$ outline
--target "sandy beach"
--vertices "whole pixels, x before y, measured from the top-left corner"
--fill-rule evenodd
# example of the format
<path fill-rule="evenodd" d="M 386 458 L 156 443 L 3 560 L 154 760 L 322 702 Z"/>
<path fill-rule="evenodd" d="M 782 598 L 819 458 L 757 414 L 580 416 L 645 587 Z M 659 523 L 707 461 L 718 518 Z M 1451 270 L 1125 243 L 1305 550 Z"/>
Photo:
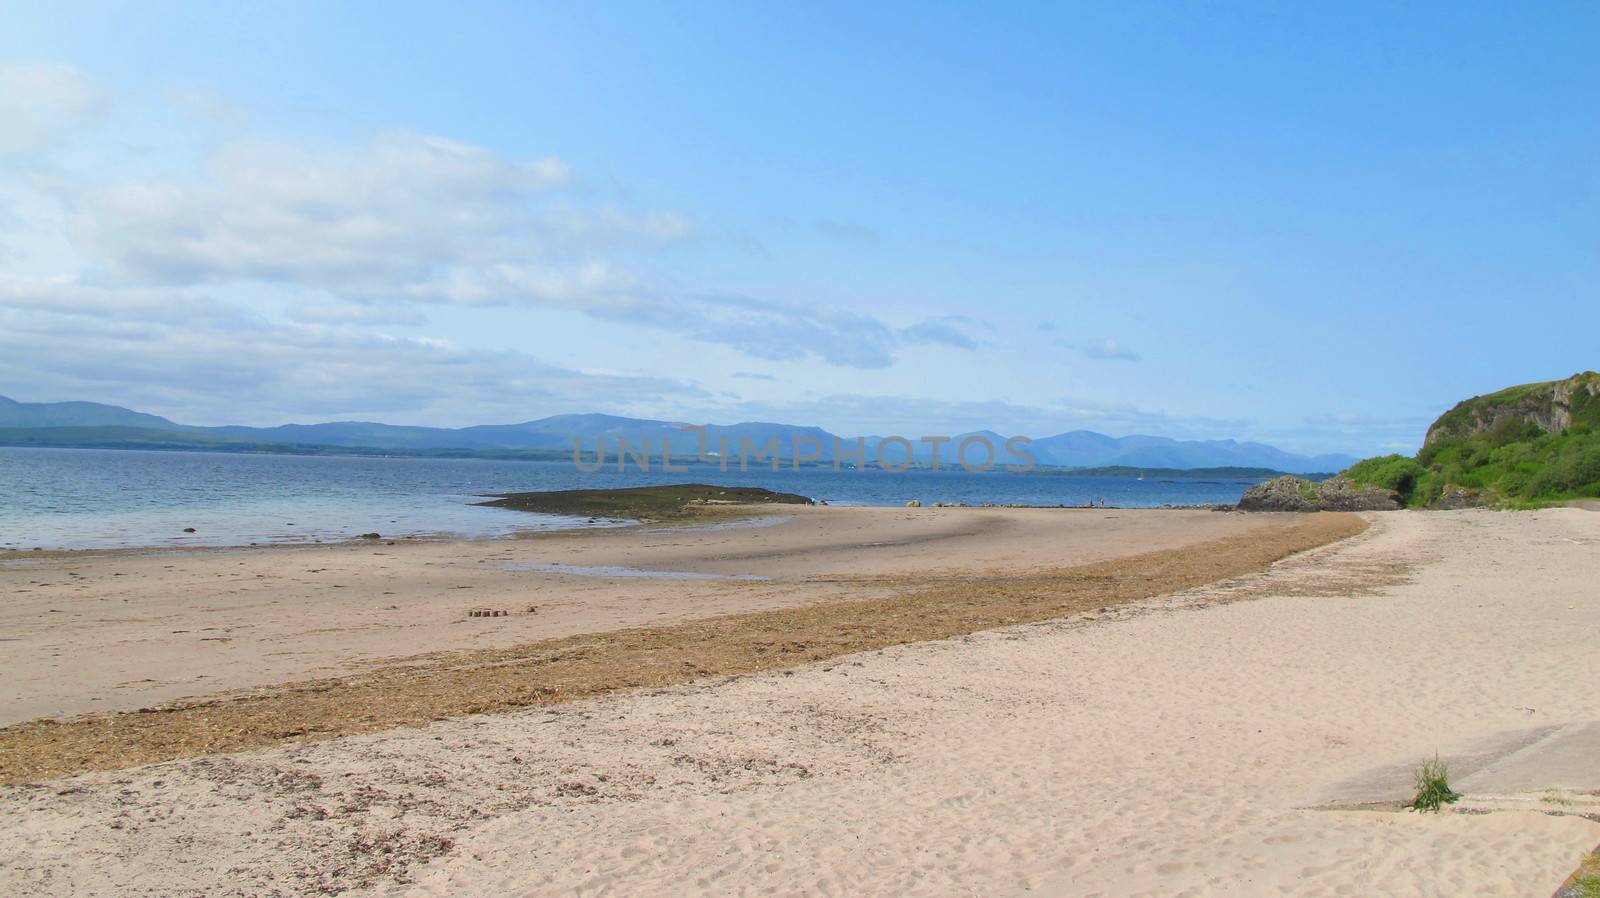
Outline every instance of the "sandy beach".
<path fill-rule="evenodd" d="M 523 538 L 488 540 L 384 540 L 312 547 L 152 552 L 14 553 L 0 561 L 0 630 L 8 641 L 0 670 L 0 726 L 46 716 L 135 709 L 179 698 L 349 672 L 366 662 L 442 650 L 502 647 L 544 639 L 886 593 L 909 582 L 978 575 L 1011 576 L 1239 535 L 1270 524 L 1270 518 L 1216 512 L 968 508 L 928 509 L 786 506 L 782 510 L 710 524 L 526 533 Z M 470 610 L 507 611 L 504 617 L 472 618 Z"/>
<path fill-rule="evenodd" d="M 1600 602 L 1594 589 L 1600 515 L 1573 508 L 1524 513 L 1472 511 L 1365 515 L 1365 531 L 1236 576 L 1032 622 L 731 675 L 703 676 L 506 713 L 455 716 L 429 724 L 8 786 L 0 792 L 0 892 L 44 895 L 662 895 L 1549 895 L 1600 837 L 1600 765 L 1591 762 L 1600 711 Z M 1196 545 L 1217 557 L 1277 539 L 1321 516 L 967 509 L 799 509 L 775 526 L 548 535 L 526 540 L 343 546 L 291 551 L 63 556 L 3 565 L 6 722 L 107 710 L 356 671 L 418 652 L 500 650 L 538 640 L 715 621 L 735 613 L 815 613 L 931 595 L 969 597 L 1124 569 L 1170 571 Z M 1463 803 L 1437 816 L 1403 812 L 1406 770 L 1435 752 L 1455 764 Z M 747 580 L 557 574 L 506 565 L 551 564 L 771 578 Z M 507 607 L 509 617 L 466 618 L 485 606 Z"/>
<path fill-rule="evenodd" d="M 1596 252 L 1600 4 L 932 4 L 696 3 L 176 3 L 20 3 L 0 28 L 0 898 L 1600 898 L 1600 272 Z"/>

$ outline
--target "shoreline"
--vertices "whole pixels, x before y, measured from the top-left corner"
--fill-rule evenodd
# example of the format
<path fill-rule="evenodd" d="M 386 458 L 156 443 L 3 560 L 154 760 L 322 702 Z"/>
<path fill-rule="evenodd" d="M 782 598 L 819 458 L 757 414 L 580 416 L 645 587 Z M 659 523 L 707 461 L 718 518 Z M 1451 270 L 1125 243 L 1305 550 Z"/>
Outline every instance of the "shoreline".
<path fill-rule="evenodd" d="M 732 524 L 783 513 L 790 506 L 737 504 L 715 509 L 725 515 L 689 520 L 665 521 L 629 519 L 604 519 L 597 523 L 581 522 L 572 526 L 522 529 L 476 535 L 444 531 L 409 532 L 394 535 L 382 534 L 374 541 L 357 534 L 346 538 L 304 542 L 282 541 L 176 545 L 158 544 L 71 548 L 0 548 L 0 566 L 31 560 L 106 557 L 129 555 L 299 550 L 396 543 L 488 543 L 532 538 L 549 533 L 647 528 L 676 529 L 722 523 Z M 935 509 L 998 510 L 1002 509 L 1059 512 L 1184 512 L 1205 511 L 1223 513 L 1238 511 L 1231 506 L 1216 503 L 1170 504 L 1151 506 L 1094 506 L 1057 504 L 933 503 L 916 507 Z M 904 504 L 876 504 L 821 501 L 816 507 L 847 509 L 857 508 L 902 509 Z M 510 509 L 519 514 L 542 514 L 546 513 Z M 473 507 L 496 507 L 485 503 L 473 503 Z M 494 494 L 483 494 L 480 498 L 492 498 Z"/>
<path fill-rule="evenodd" d="M 17 500 L 0 512 L 0 552 L 28 554 L 35 546 L 58 552 L 89 549 L 327 543 L 374 531 L 387 535 L 480 537 L 548 526 L 569 528 L 577 522 L 534 523 L 507 509 L 474 506 L 517 491 L 618 490 L 661 481 L 682 482 L 690 475 L 581 475 L 557 464 L 427 462 L 414 469 L 390 470 L 368 458 L 326 459 L 329 465 L 277 465 L 277 458 L 250 465 L 180 459 L 170 464 L 137 458 L 141 453 L 110 453 L 108 459 L 61 459 L 47 454 L 8 465 L 1 479 Z M 785 471 L 697 472 L 727 490 L 757 488 L 794 493 L 836 504 L 901 507 L 907 502 L 1033 507 L 1081 507 L 1091 496 L 1124 508 L 1234 504 L 1246 486 L 1193 478 L 1140 482 L 1126 476 L 972 474 L 959 470 L 867 474 Z M 126 492 L 127 484 L 139 484 L 136 494 Z"/>
<path fill-rule="evenodd" d="M 788 506 L 727 510 L 717 522 L 540 531 L 488 540 L 359 540 L 317 545 L 25 553 L 0 564 L 0 590 L 11 599 L 0 610 L 0 629 L 10 641 L 0 674 L 11 688 L 0 704 L 0 725 L 41 717 L 137 708 L 198 695 L 356 672 L 375 662 L 439 651 L 483 649 L 634 627 L 659 626 L 714 616 L 889 595 L 917 584 L 956 578 L 1022 576 L 1285 525 L 1299 518 L 1168 510 L 1097 510 L 1090 514 L 1041 509 Z M 482 607 L 509 613 L 484 621 L 470 615 Z M 633 571 L 666 572 L 667 576 L 629 576 Z"/>

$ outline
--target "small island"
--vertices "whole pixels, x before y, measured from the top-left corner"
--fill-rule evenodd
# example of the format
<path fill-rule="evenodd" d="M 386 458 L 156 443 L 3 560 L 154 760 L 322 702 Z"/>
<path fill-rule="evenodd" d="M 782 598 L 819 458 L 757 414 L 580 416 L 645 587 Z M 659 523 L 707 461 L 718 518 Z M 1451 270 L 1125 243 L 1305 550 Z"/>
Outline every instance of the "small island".
<path fill-rule="evenodd" d="M 582 517 L 658 521 L 698 520 L 714 516 L 732 506 L 772 504 L 781 505 L 812 505 L 814 500 L 804 496 L 753 487 L 738 487 L 701 484 L 677 484 L 626 488 L 547 491 L 495 494 L 493 499 L 479 505 L 531 512 Z"/>

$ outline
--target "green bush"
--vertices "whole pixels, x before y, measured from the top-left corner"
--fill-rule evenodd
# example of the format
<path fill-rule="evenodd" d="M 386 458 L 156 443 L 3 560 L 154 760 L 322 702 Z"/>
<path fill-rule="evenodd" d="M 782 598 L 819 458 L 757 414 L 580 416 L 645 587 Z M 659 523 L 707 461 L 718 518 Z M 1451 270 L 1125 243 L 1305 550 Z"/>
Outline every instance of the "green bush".
<path fill-rule="evenodd" d="M 1582 426 L 1587 428 L 1600 427 L 1600 397 L 1590 395 L 1586 389 L 1575 389 L 1569 405 L 1573 427 Z"/>
<path fill-rule="evenodd" d="M 1528 489 L 1533 479 L 1533 475 L 1526 471 L 1513 469 L 1501 476 L 1499 480 L 1499 488 L 1504 495 L 1514 497 L 1525 497 L 1529 496 Z"/>
<path fill-rule="evenodd" d="M 1444 478 L 1438 472 L 1428 471 L 1418 478 L 1416 485 L 1407 503 L 1410 507 L 1422 507 L 1430 504 L 1438 500 L 1442 497 L 1445 484 Z"/>
<path fill-rule="evenodd" d="M 1520 442 L 1506 445 L 1494 449 L 1488 456 L 1487 463 L 1511 465 L 1532 460 L 1535 455 L 1535 448 L 1529 442 Z"/>
<path fill-rule="evenodd" d="M 1419 812 L 1438 812 L 1443 804 L 1456 802 L 1462 797 L 1448 786 L 1448 766 L 1436 756 L 1432 761 L 1424 761 L 1416 774 L 1417 793 L 1410 807 Z"/>
<path fill-rule="evenodd" d="M 1440 467 L 1436 473 L 1436 477 L 1440 482 L 1441 486 L 1464 485 L 1467 478 L 1467 471 L 1473 468 L 1470 464 L 1459 462 L 1451 462 Z"/>
<path fill-rule="evenodd" d="M 1533 422 L 1514 418 L 1508 418 L 1501 421 L 1483 435 L 1483 441 L 1491 448 L 1498 448 L 1512 443 L 1525 442 L 1538 436 L 1544 432 Z"/>
<path fill-rule="evenodd" d="M 1579 493 L 1600 482 L 1600 446 L 1579 447 L 1574 444 L 1573 451 L 1565 452 L 1549 463 L 1531 481 L 1527 490 L 1534 496 Z"/>
<path fill-rule="evenodd" d="M 1360 484 L 1371 485 L 1395 491 L 1401 496 L 1402 502 L 1410 498 L 1419 477 L 1426 473 L 1426 469 L 1416 461 L 1396 454 L 1363 460 L 1344 472 L 1344 476 Z"/>
<path fill-rule="evenodd" d="M 1418 453 L 1416 459 L 1418 463 L 1424 466 L 1432 466 L 1441 454 L 1454 453 L 1459 447 L 1459 440 L 1451 439 L 1442 439 L 1423 447 Z"/>

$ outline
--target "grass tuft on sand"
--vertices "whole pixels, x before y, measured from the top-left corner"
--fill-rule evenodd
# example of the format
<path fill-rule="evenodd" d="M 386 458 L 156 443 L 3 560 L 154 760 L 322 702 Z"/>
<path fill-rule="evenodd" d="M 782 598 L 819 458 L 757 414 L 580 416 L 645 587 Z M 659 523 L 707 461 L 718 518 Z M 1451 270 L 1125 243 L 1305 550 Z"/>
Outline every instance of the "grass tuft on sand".
<path fill-rule="evenodd" d="M 1462 797 L 1448 786 L 1448 767 L 1437 755 L 1430 761 L 1424 761 L 1420 766 L 1417 773 L 1417 793 L 1410 807 L 1417 812 L 1439 812 L 1443 804 L 1456 802 Z"/>
<path fill-rule="evenodd" d="M 1581 858 L 1578 868 L 1563 884 L 1556 892 L 1554 898 L 1600 898 L 1600 846 L 1588 853 Z"/>
<path fill-rule="evenodd" d="M 1588 854 L 1580 868 L 1578 876 L 1574 881 L 1582 898 L 1600 898 L 1600 849 Z"/>

